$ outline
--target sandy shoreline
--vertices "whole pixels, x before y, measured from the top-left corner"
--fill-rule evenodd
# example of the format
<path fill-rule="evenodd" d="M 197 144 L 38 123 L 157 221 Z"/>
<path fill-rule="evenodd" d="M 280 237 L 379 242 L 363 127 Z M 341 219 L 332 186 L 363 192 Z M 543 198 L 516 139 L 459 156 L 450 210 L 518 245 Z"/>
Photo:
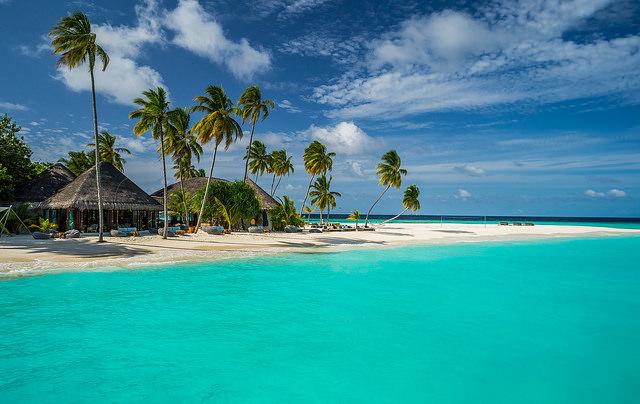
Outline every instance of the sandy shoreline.
<path fill-rule="evenodd" d="M 373 232 L 285 233 L 252 234 L 244 232 L 215 236 L 201 233 L 176 237 L 164 240 L 158 235 L 120 238 L 105 237 L 106 242 L 98 243 L 96 236 L 85 236 L 75 239 L 34 240 L 30 235 L 24 235 L 0 238 L 0 272 L 5 274 L 62 269 L 112 267 L 131 267 L 181 261 L 220 259 L 282 254 L 292 252 L 314 252 L 358 248 L 380 248 L 403 244 L 449 244 L 463 242 L 484 242 L 566 237 L 600 237 L 630 235 L 640 235 L 640 230 L 597 227 L 554 225 L 520 226 L 502 226 L 495 224 L 464 224 L 390 223 L 379 227 Z"/>

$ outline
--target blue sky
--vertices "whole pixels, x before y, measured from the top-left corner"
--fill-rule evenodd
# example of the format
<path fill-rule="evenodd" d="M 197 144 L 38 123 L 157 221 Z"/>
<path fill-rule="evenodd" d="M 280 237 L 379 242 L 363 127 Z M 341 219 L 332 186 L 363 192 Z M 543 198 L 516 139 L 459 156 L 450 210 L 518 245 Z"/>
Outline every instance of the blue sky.
<path fill-rule="evenodd" d="M 146 89 L 162 86 L 170 93 L 171 107 L 189 107 L 210 83 L 222 85 L 234 101 L 251 85 L 259 85 L 264 98 L 277 104 L 267 120 L 256 125 L 256 136 L 271 150 L 285 148 L 293 158 L 296 173 L 283 180 L 277 195 L 288 194 L 300 206 L 309 180 L 302 163 L 302 151 L 312 140 L 319 140 L 335 153 L 332 188 L 341 193 L 335 213 L 347 213 L 353 209 L 366 212 L 382 191 L 374 169 L 385 151 L 395 148 L 408 172 L 399 191 L 390 189 L 372 213 L 399 213 L 403 188 L 414 183 L 421 189 L 421 214 L 472 215 L 640 216 L 640 3 L 635 0 L 513 1 L 432 1 L 239 0 L 229 1 L 186 0 L 32 1 L 0 0 L 1 61 L 0 66 L 0 113 L 6 112 L 17 121 L 37 160 L 53 161 L 93 141 L 88 68 L 58 69 L 45 34 L 63 16 L 79 8 L 88 15 L 99 42 L 112 58 L 106 72 L 96 72 L 99 126 L 117 136 L 119 146 L 130 148 L 124 173 L 149 193 L 162 187 L 161 167 L 151 135 L 134 136 L 128 114 L 135 108 L 131 101 Z M 243 176 L 242 156 L 248 143 L 250 127 L 246 124 L 244 139 L 218 155 L 213 176 L 234 180 Z M 208 170 L 213 146 L 208 144 L 199 166 Z M 269 191 L 271 178 L 265 175 L 257 183 Z"/>

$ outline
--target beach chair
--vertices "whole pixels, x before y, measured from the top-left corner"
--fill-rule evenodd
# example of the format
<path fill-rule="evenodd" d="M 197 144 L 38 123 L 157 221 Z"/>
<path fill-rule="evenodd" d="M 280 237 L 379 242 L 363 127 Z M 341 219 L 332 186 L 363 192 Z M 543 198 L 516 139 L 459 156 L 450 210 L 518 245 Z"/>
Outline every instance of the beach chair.
<path fill-rule="evenodd" d="M 507 226 L 510 224 L 507 222 L 502 221 L 501 223 L 500 221 L 500 225 L 503 226 Z"/>
<path fill-rule="evenodd" d="M 523 224 L 520 222 L 514 222 L 513 225 L 516 226 L 520 226 Z"/>

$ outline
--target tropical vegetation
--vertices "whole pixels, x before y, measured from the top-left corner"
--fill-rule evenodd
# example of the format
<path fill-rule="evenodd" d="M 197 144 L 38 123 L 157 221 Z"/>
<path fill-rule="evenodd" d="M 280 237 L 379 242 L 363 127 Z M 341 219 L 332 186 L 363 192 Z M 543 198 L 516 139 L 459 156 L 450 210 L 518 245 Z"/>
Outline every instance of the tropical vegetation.
<path fill-rule="evenodd" d="M 327 180 L 326 176 L 324 175 L 318 177 L 315 183 L 311 186 L 312 190 L 309 195 L 312 199 L 310 204 L 317 206 L 320 210 L 320 221 L 322 224 L 322 212 L 326 207 L 327 211 L 327 223 L 329 219 L 330 210 L 336 206 L 336 197 L 341 197 L 341 194 L 330 190 L 330 188 L 332 177 Z"/>
<path fill-rule="evenodd" d="M 95 154 L 89 153 L 82 151 L 68 151 L 68 158 L 60 158 L 58 161 L 66 166 L 71 172 L 77 176 L 81 175 L 83 173 L 95 165 Z"/>
<path fill-rule="evenodd" d="M 320 175 L 326 175 L 327 172 L 332 170 L 333 164 L 332 158 L 336 155 L 334 152 L 327 153 L 326 148 L 321 142 L 315 140 L 305 149 L 303 157 L 305 170 L 311 176 L 304 200 L 301 207 L 300 216 L 302 215 L 302 207 L 304 207 L 310 191 L 315 176 Z"/>
<path fill-rule="evenodd" d="M 109 56 L 96 41 L 96 34 L 92 32 L 90 23 L 86 15 L 80 11 L 75 11 L 71 15 L 61 18 L 56 26 L 51 29 L 47 36 L 54 37 L 49 46 L 54 48 L 53 54 L 61 54 L 58 60 L 57 67 L 66 66 L 71 70 L 88 62 L 91 82 L 93 114 L 95 154 L 95 161 L 100 161 L 98 126 L 95 90 L 94 68 L 96 64 L 96 56 L 102 63 L 102 70 L 105 71 L 109 63 Z M 100 165 L 96 164 L 96 173 L 99 219 L 99 241 L 103 242 L 103 226 L 104 220 L 100 169 Z"/>
<path fill-rule="evenodd" d="M 416 212 L 420 210 L 420 204 L 418 198 L 420 193 L 419 188 L 415 185 L 409 185 L 404 192 L 402 203 L 405 209 L 399 214 L 392 218 L 385 221 L 379 224 L 383 224 L 388 222 L 394 220 L 409 210 Z"/>
<path fill-rule="evenodd" d="M 288 175 L 294 172 L 294 167 L 291 161 L 293 156 L 287 156 L 287 153 L 285 149 L 280 150 L 276 150 L 271 153 L 269 172 L 273 174 L 273 178 L 272 182 L 270 195 L 273 197 L 284 175 Z M 278 182 L 274 185 L 276 177 L 278 177 Z"/>
<path fill-rule="evenodd" d="M 377 173 L 376 171 L 376 176 L 380 176 L 380 180 L 379 185 L 386 185 L 386 187 L 382 193 L 370 208 L 365 219 L 365 227 L 367 227 L 369 215 L 374 206 L 376 205 L 389 188 L 393 186 L 397 189 L 400 189 L 403 175 L 407 176 L 407 171 L 401 168 L 401 160 L 396 151 L 394 150 L 390 150 L 383 155 L 381 159 L 382 161 L 376 165 Z"/>
<path fill-rule="evenodd" d="M 347 220 L 351 220 L 355 221 L 355 226 L 357 232 L 358 229 L 358 222 L 361 218 L 361 215 L 359 211 L 360 210 L 354 209 L 347 218 Z"/>
<path fill-rule="evenodd" d="M 248 148 L 248 154 L 244 157 L 249 159 L 248 166 L 251 170 L 250 173 L 255 176 L 254 182 L 257 184 L 258 179 L 258 175 L 262 176 L 266 172 L 271 172 L 271 155 L 267 153 L 266 147 L 261 141 L 255 140 Z"/>
<path fill-rule="evenodd" d="M 28 144 L 24 141 L 24 137 L 17 135 L 21 128 L 16 122 L 5 113 L 0 119 L 0 201 L 7 202 L 13 201 L 15 190 L 22 185 L 51 165 L 51 163 L 31 162 L 32 151 Z"/>
<path fill-rule="evenodd" d="M 147 99 L 139 97 L 134 99 L 134 103 L 142 108 L 137 109 L 129 114 L 129 119 L 139 119 L 133 130 L 138 137 L 151 129 L 153 139 L 160 142 L 163 177 L 163 202 L 164 224 L 163 238 L 166 239 L 168 234 L 168 206 L 167 181 L 165 155 L 164 129 L 167 124 L 167 115 L 169 108 L 169 101 L 167 101 L 166 92 L 162 87 L 158 87 L 157 90 L 150 89 L 142 93 Z"/>
<path fill-rule="evenodd" d="M 232 102 L 225 92 L 223 88 L 219 86 L 209 85 L 205 90 L 205 95 L 196 96 L 194 99 L 199 104 L 190 108 L 192 112 L 199 112 L 205 114 L 202 118 L 192 129 L 192 133 L 197 133 L 199 142 L 203 145 L 213 140 L 215 143 L 211 166 L 204 194 L 208 196 L 208 191 L 211 182 L 218 146 L 225 140 L 225 151 L 229 148 L 234 141 L 242 138 L 243 134 L 240 126 L 233 117 L 239 113 L 239 109 L 233 106 Z M 203 198 L 196 229 L 200 229 L 202 218 L 205 208 L 205 204 L 206 198 Z"/>
<path fill-rule="evenodd" d="M 123 173 L 124 169 L 124 165 L 127 161 L 120 154 L 131 154 L 130 150 L 123 148 L 119 148 L 115 147 L 116 137 L 117 136 L 109 134 L 106 130 L 100 132 L 98 139 L 98 148 L 100 157 L 100 161 L 108 162 Z M 95 147 L 95 143 L 86 144 L 89 147 L 94 147 L 94 149 L 89 152 L 90 154 L 97 155 Z M 93 161 L 95 162 L 95 156 Z"/>
<path fill-rule="evenodd" d="M 283 195 L 279 205 L 269 210 L 271 217 L 272 226 L 274 230 L 283 230 L 288 225 L 299 227 L 304 226 L 304 222 L 297 213 L 294 203 L 287 195 Z"/>
<path fill-rule="evenodd" d="M 250 136 L 249 145 L 253 145 L 253 137 L 256 124 L 261 117 L 262 122 L 268 117 L 269 113 L 274 107 L 274 103 L 270 100 L 263 100 L 258 86 L 253 86 L 246 89 L 244 93 L 239 97 L 238 104 L 243 125 L 248 120 L 252 125 Z M 243 180 L 246 180 L 249 161 L 250 148 L 245 157 L 245 168 Z"/>

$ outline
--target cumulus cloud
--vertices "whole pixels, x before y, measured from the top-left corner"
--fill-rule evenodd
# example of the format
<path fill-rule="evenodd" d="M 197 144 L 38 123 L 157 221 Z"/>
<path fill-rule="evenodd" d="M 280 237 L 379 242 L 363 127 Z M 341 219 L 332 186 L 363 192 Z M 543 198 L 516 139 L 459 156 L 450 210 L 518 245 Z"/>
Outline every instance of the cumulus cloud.
<path fill-rule="evenodd" d="M 270 55 L 266 51 L 258 50 L 250 46 L 248 41 L 244 38 L 237 42 L 230 41 L 225 35 L 221 25 L 215 21 L 203 8 L 197 0 L 180 0 L 177 8 L 167 13 L 165 24 L 177 33 L 171 42 L 175 44 L 219 64 L 226 66 L 237 78 L 249 79 L 257 72 L 269 69 L 271 65 Z"/>
<path fill-rule="evenodd" d="M 362 66 L 358 66 L 333 83 L 316 87 L 312 97 L 316 102 L 334 107 L 328 116 L 342 119 L 396 117 L 435 111 L 467 110 L 510 105 L 521 102 L 544 104 L 588 97 L 614 97 L 628 103 L 640 103 L 640 51 L 640 34 L 615 37 L 600 35 L 582 36 L 579 41 L 566 39 L 580 22 L 597 14 L 609 1 L 593 1 L 541 2 L 526 0 L 521 2 L 498 1 L 485 4 L 473 16 L 457 11 L 450 10 L 405 21 L 398 29 L 370 42 L 365 73 L 361 73 Z"/>
<path fill-rule="evenodd" d="M 586 191 L 585 190 L 585 195 L 592 198 L 623 198 L 627 196 L 626 192 L 616 189 L 612 189 L 605 193 L 603 192 L 598 192 L 590 189 Z"/>
<path fill-rule="evenodd" d="M 359 178 L 363 178 L 366 176 L 365 175 L 362 170 L 362 166 L 361 162 L 352 160 L 346 160 L 347 170 L 346 170 L 349 174 Z"/>
<path fill-rule="evenodd" d="M 483 169 L 476 167 L 468 165 L 462 165 L 458 166 L 454 166 L 454 170 L 472 176 L 481 176 L 488 175 L 488 173 Z"/>
<path fill-rule="evenodd" d="M 356 154 L 365 153 L 376 149 L 381 145 L 382 141 L 369 136 L 361 129 L 352 122 L 341 122 L 335 126 L 323 127 L 316 127 L 313 123 L 307 131 L 306 131 L 311 138 L 319 141 L 325 144 L 329 150 L 347 154 Z"/>

